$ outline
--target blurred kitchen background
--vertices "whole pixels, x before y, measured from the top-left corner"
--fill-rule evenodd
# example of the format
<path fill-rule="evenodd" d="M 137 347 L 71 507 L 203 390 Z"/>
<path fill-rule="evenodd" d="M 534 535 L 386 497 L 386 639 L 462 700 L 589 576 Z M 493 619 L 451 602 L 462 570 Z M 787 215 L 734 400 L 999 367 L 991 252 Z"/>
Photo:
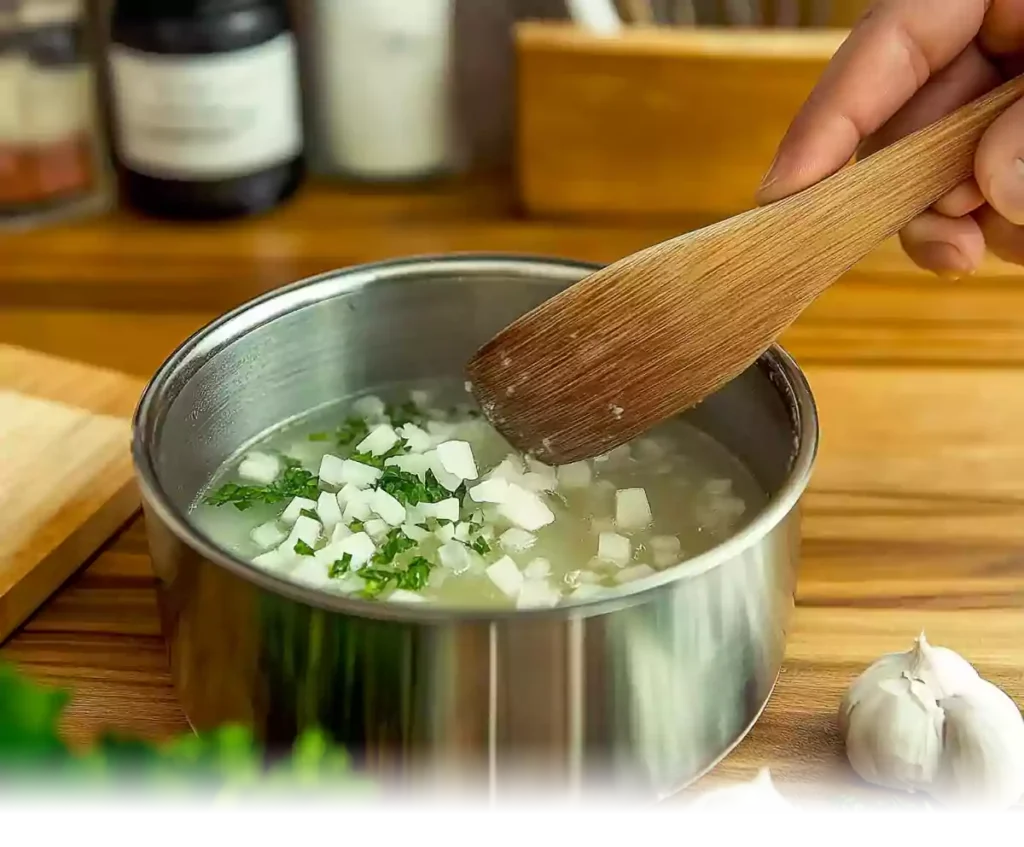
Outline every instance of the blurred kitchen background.
<path fill-rule="evenodd" d="M 509 198 L 509 214 L 543 217 L 665 216 L 699 222 L 745 209 L 785 125 L 867 0 L 291 0 L 0 0 L 0 213 L 11 228 L 37 228 L 119 211 L 152 219 L 212 221 L 267 214 L 311 190 L 360 193 L 439 189 L 469 180 L 501 183 Z"/>

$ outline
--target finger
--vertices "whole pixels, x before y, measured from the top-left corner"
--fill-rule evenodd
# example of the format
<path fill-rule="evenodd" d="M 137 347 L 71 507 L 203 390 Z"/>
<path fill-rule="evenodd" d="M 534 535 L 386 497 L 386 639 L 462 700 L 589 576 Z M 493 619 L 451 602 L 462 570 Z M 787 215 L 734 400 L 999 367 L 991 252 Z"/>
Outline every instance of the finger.
<path fill-rule="evenodd" d="M 994 56 L 1007 56 L 1015 54 L 1024 49 L 1024 0 L 993 0 L 980 29 L 979 40 L 984 50 Z"/>
<path fill-rule="evenodd" d="M 1024 228 L 1015 225 L 1005 219 L 989 206 L 985 206 L 974 215 L 978 222 L 990 252 L 1004 261 L 1019 265 L 1024 265 Z"/>
<path fill-rule="evenodd" d="M 962 183 L 934 204 L 933 210 L 945 216 L 956 218 L 965 216 L 975 211 L 985 204 L 985 199 L 976 181 L 972 178 Z"/>
<path fill-rule="evenodd" d="M 976 43 L 972 43 L 946 66 L 934 73 L 915 95 L 860 146 L 859 155 L 866 156 L 921 128 L 927 126 L 992 89 L 1003 81 L 999 71 Z"/>
<path fill-rule="evenodd" d="M 971 217 L 951 218 L 929 211 L 912 221 L 900 234 L 900 240 L 904 250 L 914 263 L 927 270 L 946 276 L 961 276 L 975 272 L 983 260 L 985 251 L 985 239 L 978 223 Z"/>
<path fill-rule="evenodd" d="M 1002 216 L 1013 224 L 1024 225 L 1024 101 L 1018 101 L 996 119 L 982 138 L 975 156 L 975 175 L 980 188 L 988 203 Z"/>
<path fill-rule="evenodd" d="M 768 202 L 802 189 L 839 170 L 850 159 L 863 139 L 875 132 L 919 90 L 932 74 L 949 64 L 968 46 L 980 29 L 989 0 L 885 0 L 870 11 L 842 45 L 788 131 L 758 195 L 760 202 Z"/>

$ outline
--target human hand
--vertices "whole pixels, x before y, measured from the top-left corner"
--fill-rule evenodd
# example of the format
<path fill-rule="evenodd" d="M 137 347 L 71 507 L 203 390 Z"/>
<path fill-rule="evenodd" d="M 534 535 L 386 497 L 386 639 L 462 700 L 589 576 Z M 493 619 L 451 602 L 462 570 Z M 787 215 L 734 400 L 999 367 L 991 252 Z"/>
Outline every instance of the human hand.
<path fill-rule="evenodd" d="M 802 190 L 839 170 L 855 153 L 861 158 L 936 120 L 1024 71 L 1024 0 L 881 0 L 866 14 L 837 53 L 789 129 L 758 193 L 758 201 L 765 204 Z M 1024 103 L 1022 99 L 1001 115 L 983 136 L 976 155 L 974 178 L 962 184 L 905 227 L 899 237 L 906 252 L 917 265 L 954 278 L 977 270 L 987 249 L 1004 260 L 1024 265 Z"/>

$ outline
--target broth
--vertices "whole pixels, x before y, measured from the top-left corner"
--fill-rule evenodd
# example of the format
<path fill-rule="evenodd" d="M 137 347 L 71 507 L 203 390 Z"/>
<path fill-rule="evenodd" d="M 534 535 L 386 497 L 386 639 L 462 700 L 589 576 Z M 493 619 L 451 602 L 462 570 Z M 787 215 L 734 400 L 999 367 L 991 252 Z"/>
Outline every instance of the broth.
<path fill-rule="evenodd" d="M 195 500 L 189 518 L 211 541 L 237 557 L 311 587 L 379 601 L 424 602 L 471 608 L 550 607 L 563 602 L 600 597 L 707 551 L 737 532 L 768 500 L 752 474 L 716 440 L 678 419 L 598 459 L 554 469 L 518 455 L 472 406 L 464 389 L 447 382 L 396 389 L 392 405 L 373 394 L 320 409 L 267 435 L 225 463 Z"/>

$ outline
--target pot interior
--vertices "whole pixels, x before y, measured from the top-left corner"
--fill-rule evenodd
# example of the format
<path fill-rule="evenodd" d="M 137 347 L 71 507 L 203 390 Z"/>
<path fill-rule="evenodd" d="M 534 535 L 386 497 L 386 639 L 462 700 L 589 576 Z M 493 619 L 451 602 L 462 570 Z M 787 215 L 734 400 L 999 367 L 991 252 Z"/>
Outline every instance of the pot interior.
<path fill-rule="evenodd" d="M 174 509 L 184 515 L 212 474 L 230 457 L 269 431 L 310 411 L 369 390 L 393 400 L 388 387 L 446 377 L 458 386 L 466 361 L 487 340 L 510 322 L 594 269 L 590 266 L 540 260 L 494 257 L 459 257 L 386 263 L 329 274 L 286 288 L 239 308 L 194 336 L 173 356 L 151 384 L 139 433 L 158 484 Z M 807 426 L 814 426 L 797 402 L 799 391 L 782 357 L 774 349 L 734 381 L 685 415 L 685 419 L 719 441 L 748 467 L 770 497 L 786 484 Z"/>

